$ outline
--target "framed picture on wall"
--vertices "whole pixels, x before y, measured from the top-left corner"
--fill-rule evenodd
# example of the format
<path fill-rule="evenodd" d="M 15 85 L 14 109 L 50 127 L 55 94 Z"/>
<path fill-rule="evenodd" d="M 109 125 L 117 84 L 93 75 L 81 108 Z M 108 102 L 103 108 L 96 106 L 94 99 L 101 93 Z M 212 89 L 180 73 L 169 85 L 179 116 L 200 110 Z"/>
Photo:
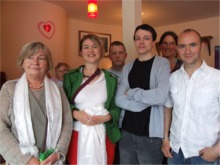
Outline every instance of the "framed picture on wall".
<path fill-rule="evenodd" d="M 105 56 L 107 57 L 109 53 L 109 46 L 111 42 L 111 34 L 104 33 L 100 33 L 87 31 L 79 31 L 79 42 L 83 37 L 85 35 L 90 34 L 94 34 L 100 37 L 103 43 L 105 51 Z"/>
<path fill-rule="evenodd" d="M 215 67 L 216 69 L 220 69 L 220 46 L 215 46 Z"/>

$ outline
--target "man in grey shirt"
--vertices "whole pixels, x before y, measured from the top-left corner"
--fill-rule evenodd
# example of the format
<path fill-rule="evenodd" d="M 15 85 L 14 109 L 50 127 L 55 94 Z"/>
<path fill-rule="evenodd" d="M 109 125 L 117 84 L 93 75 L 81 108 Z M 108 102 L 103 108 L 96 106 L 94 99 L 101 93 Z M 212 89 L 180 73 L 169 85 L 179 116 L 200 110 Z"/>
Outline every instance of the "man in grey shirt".
<path fill-rule="evenodd" d="M 120 164 L 161 164 L 163 159 L 163 154 L 161 150 L 162 138 L 164 137 L 163 133 L 164 123 L 163 121 L 164 117 L 163 104 L 167 97 L 169 88 L 170 65 L 168 60 L 162 57 L 153 54 L 151 49 L 155 46 L 157 33 L 151 25 L 144 24 L 136 27 L 134 34 L 134 42 L 137 52 L 137 58 L 124 66 L 121 77 L 119 79 L 118 87 L 116 95 L 116 105 L 122 108 L 121 119 L 120 117 L 121 123 L 122 137 L 119 143 Z"/>
<path fill-rule="evenodd" d="M 120 77 L 123 67 L 125 63 L 125 60 L 127 56 L 127 54 L 125 46 L 121 41 L 115 41 L 111 43 L 109 49 L 109 57 L 112 62 L 112 67 L 107 70 L 114 74 L 118 76 L 119 77 Z"/>

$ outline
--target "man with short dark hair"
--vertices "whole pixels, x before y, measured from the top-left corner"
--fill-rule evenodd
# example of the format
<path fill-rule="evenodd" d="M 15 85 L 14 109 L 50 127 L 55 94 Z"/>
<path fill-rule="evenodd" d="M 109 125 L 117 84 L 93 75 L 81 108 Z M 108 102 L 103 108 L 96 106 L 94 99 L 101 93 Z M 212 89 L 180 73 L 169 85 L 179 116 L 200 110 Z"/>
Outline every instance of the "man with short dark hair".
<path fill-rule="evenodd" d="M 120 164 L 161 164 L 163 159 L 163 155 L 161 148 L 164 127 L 163 122 L 164 115 L 163 104 L 167 97 L 169 88 L 170 65 L 168 60 L 162 57 L 154 55 L 152 52 L 153 47 L 155 46 L 157 34 L 153 27 L 147 24 L 143 24 L 135 28 L 134 37 L 134 43 L 137 51 L 138 57 L 134 60 L 124 66 L 121 78 L 120 76 L 116 97 L 116 104 L 123 109 L 121 115 L 121 123 L 122 137 L 119 143 Z"/>

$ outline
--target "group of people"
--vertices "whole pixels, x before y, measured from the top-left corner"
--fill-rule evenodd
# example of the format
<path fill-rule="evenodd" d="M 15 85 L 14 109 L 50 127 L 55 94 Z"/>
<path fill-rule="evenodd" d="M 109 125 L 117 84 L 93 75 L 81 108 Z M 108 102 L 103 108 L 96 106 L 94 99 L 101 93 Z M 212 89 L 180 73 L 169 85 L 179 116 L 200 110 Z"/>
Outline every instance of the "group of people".
<path fill-rule="evenodd" d="M 67 66 L 59 65 L 55 68 L 60 74 L 60 84 L 48 78 L 46 73 L 53 68 L 51 54 L 47 46 L 40 42 L 29 43 L 24 46 L 18 59 L 18 64 L 23 72 L 22 77 L 17 80 L 8 81 L 3 86 L 0 93 L 0 153 L 9 164 L 56 164 L 60 163 L 77 164 L 162 164 L 164 156 L 168 158 L 167 164 L 217 164 L 220 156 L 220 71 L 207 65 L 201 56 L 202 43 L 200 34 L 192 29 L 186 29 L 178 36 L 172 31 L 165 32 L 161 37 L 159 42 L 163 57 L 153 54 L 153 49 L 156 43 L 157 34 L 154 28 L 146 23 L 136 27 L 133 38 L 137 54 L 137 58 L 125 64 L 125 60 L 127 56 L 125 45 L 119 41 L 111 42 L 109 49 L 109 57 L 112 62 L 112 66 L 109 70 L 99 68 L 99 62 L 104 54 L 104 48 L 101 39 L 93 34 L 88 34 L 81 39 L 79 46 L 81 56 L 84 60 L 84 64 L 72 70 Z"/>

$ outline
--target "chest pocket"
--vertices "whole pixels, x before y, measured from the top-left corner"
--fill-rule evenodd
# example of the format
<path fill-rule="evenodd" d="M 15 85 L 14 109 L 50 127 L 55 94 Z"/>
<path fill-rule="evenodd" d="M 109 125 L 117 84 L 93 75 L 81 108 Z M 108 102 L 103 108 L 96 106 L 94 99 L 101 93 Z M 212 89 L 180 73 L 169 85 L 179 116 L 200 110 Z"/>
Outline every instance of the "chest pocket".
<path fill-rule="evenodd" d="M 185 91 L 184 90 L 186 89 L 180 86 L 177 86 L 170 89 L 170 90 L 173 101 L 175 104 L 175 106 L 180 106 L 182 103 L 183 105 L 183 103 L 185 96 Z"/>
<path fill-rule="evenodd" d="M 218 104 L 218 97 L 217 92 L 216 85 L 209 83 L 211 84 L 203 85 L 205 84 L 201 85 L 199 84 L 195 85 L 195 89 L 193 95 L 195 97 L 192 97 L 192 104 L 196 106 L 200 106 L 200 107 L 204 108 L 204 106 L 208 106 L 205 108 L 211 108 L 209 107 Z"/>

